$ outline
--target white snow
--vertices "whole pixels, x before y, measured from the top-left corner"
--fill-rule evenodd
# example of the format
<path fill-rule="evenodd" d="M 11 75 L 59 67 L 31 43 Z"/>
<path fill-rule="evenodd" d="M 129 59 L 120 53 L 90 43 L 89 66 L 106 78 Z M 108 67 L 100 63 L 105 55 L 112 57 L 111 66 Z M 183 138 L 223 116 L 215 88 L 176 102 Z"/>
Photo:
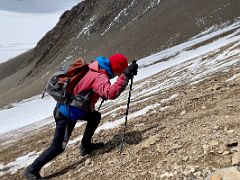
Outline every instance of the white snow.
<path fill-rule="evenodd" d="M 114 25 L 121 20 L 118 19 L 122 16 L 126 16 L 128 14 L 127 11 L 135 4 L 135 0 L 133 0 L 131 4 L 126 8 L 125 8 L 122 10 L 120 12 L 113 20 L 109 25 L 107 29 L 105 30 L 104 31 L 101 35 L 102 36 L 107 32 L 108 32 L 110 28 L 114 26 Z"/>
<path fill-rule="evenodd" d="M 119 119 L 112 122 L 107 122 L 102 125 L 101 126 L 97 128 L 96 133 L 98 133 L 102 130 L 105 130 L 115 128 L 121 124 L 125 122 L 125 117 L 123 117 Z M 155 104 L 145 107 L 145 108 L 128 115 L 128 121 L 132 120 L 132 119 L 142 115 L 146 114 L 149 110 L 154 109 L 159 106 L 161 105 L 158 103 L 156 104 Z"/>
<path fill-rule="evenodd" d="M 160 1 L 161 0 L 153 0 L 150 5 L 146 8 L 142 14 L 144 14 L 149 10 L 153 8 L 158 5 L 159 5 Z"/>
<path fill-rule="evenodd" d="M 81 135 L 77 137 L 72 140 L 69 140 L 68 144 L 67 145 L 77 144 L 75 143 L 80 142 L 83 136 L 84 135 Z"/>
<path fill-rule="evenodd" d="M 240 28 L 240 23 L 236 21 L 236 23 L 212 33 L 189 41 L 168 49 L 152 55 L 139 60 L 138 63 L 140 67 L 142 67 L 139 71 L 138 75 L 135 77 L 135 81 L 137 81 L 145 78 L 155 74 L 166 69 L 177 65 L 192 59 L 203 55 L 220 48 L 228 44 L 239 41 L 240 39 L 240 34 L 239 36 Z M 195 49 L 189 50 L 192 46 L 196 45 L 209 39 L 220 35 L 221 34 L 229 31 L 235 29 L 234 33 L 219 39 L 208 44 Z M 169 59 L 170 60 L 157 63 L 159 60 L 169 58 Z M 156 63 L 155 65 L 150 65 L 149 67 L 149 64 L 153 64 Z"/>
<path fill-rule="evenodd" d="M 230 82 L 235 80 L 239 78 L 240 77 L 240 73 L 234 75 L 233 76 L 226 80 L 226 82 Z"/>
<path fill-rule="evenodd" d="M 8 132 L 12 130 L 15 130 L 36 122 L 41 121 L 49 117 L 53 114 L 52 112 L 56 103 L 53 99 L 48 96 L 42 99 L 41 100 L 41 95 L 39 95 L 34 97 L 12 105 L 13 107 L 14 108 L 0 110 L 0 114 L 1 120 L 0 119 L 1 124 L 0 133 L 1 134 Z M 49 123 L 51 122 L 50 120 Z"/>
<path fill-rule="evenodd" d="M 163 99 L 159 102 L 162 104 L 166 103 L 177 98 L 178 96 L 178 94 L 173 94 L 173 95 L 166 99 Z"/>
<path fill-rule="evenodd" d="M 85 24 L 85 28 L 84 26 L 82 30 L 77 37 L 78 38 L 82 35 L 87 35 L 85 34 L 90 35 L 89 33 L 91 32 L 89 32 L 91 27 L 93 26 L 95 22 L 94 21 L 96 18 L 96 16 L 93 16 L 92 19 L 91 17 L 89 22 Z"/>
<path fill-rule="evenodd" d="M 38 156 L 40 153 L 39 151 L 38 153 L 34 151 L 22 156 L 15 159 L 15 161 L 13 161 L 5 165 L 2 164 L 4 163 L 0 163 L 0 176 L 1 176 L 6 173 L 10 173 L 13 174 L 17 172 L 18 170 L 27 166 L 33 162 Z M 6 171 L 2 172 L 3 169 L 8 169 L 6 168 L 10 168 Z"/>
<path fill-rule="evenodd" d="M 34 47 L 37 43 L 47 32 L 53 28 L 58 21 L 60 16 L 64 11 L 70 9 L 80 1 L 74 0 L 68 1 L 58 0 L 51 0 L 51 2 L 48 0 L 24 0 L 20 1 L 14 0 L 0 0 L 0 27 L 1 31 L 0 36 L 0 63 L 4 62 Z"/>

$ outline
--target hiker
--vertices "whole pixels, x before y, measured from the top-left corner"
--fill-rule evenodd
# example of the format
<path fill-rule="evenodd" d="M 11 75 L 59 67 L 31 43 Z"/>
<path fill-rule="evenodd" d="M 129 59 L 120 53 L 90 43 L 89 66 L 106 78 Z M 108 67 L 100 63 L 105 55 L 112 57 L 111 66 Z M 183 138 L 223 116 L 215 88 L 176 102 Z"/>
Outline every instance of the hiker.
<path fill-rule="evenodd" d="M 77 84 L 74 88 L 73 94 L 76 95 L 84 93 L 89 95 L 89 111 L 84 111 L 80 109 L 73 106 L 62 103 L 57 103 L 53 113 L 55 118 L 56 126 L 55 133 L 50 147 L 45 150 L 30 166 L 28 166 L 25 172 L 26 179 L 42 179 L 39 172 L 42 167 L 64 151 L 70 136 L 74 128 L 76 123 L 79 119 L 88 121 L 81 141 L 80 148 L 80 155 L 84 156 L 104 146 L 104 143 L 92 143 L 91 141 L 92 137 L 100 122 L 101 118 L 101 113 L 95 110 L 95 105 L 99 98 L 101 97 L 105 99 L 115 99 L 120 95 L 127 85 L 129 80 L 135 75 L 137 74 L 138 66 L 136 63 L 132 63 L 132 64 L 128 66 L 128 59 L 124 55 L 120 54 L 114 54 L 108 58 L 101 56 L 97 57 L 95 61 L 88 65 L 89 70 L 84 76 Z M 117 81 L 113 84 L 110 83 L 110 79 L 115 78 L 113 77 L 118 76 Z"/>

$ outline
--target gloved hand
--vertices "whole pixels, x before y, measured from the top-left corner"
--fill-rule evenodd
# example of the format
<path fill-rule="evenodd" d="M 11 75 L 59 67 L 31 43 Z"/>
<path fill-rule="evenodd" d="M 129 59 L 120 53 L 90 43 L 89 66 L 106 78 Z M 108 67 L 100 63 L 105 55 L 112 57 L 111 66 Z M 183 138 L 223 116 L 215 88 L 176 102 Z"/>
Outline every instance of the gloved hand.
<path fill-rule="evenodd" d="M 138 69 L 138 65 L 135 60 L 134 62 L 133 60 L 133 63 L 127 67 L 123 73 L 128 79 L 134 78 L 132 77 L 136 75 L 137 75 Z"/>

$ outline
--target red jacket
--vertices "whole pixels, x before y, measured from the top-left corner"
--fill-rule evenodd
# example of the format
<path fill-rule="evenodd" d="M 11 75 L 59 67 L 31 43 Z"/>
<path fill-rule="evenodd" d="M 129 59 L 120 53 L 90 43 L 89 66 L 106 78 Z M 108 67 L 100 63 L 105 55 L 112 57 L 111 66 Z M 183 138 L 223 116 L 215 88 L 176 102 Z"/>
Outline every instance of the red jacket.
<path fill-rule="evenodd" d="M 73 94 L 76 95 L 80 92 L 88 91 L 92 89 L 94 93 L 92 94 L 90 98 L 90 102 L 92 110 L 96 109 L 95 108 L 95 105 L 98 100 L 100 97 L 104 97 L 106 99 L 114 99 L 118 97 L 128 84 L 128 81 L 125 75 L 123 74 L 119 76 L 114 84 L 111 84 L 108 76 L 106 71 L 102 69 L 99 69 L 99 66 L 97 60 L 89 65 L 89 71 L 79 82 L 74 89 L 74 90 Z"/>

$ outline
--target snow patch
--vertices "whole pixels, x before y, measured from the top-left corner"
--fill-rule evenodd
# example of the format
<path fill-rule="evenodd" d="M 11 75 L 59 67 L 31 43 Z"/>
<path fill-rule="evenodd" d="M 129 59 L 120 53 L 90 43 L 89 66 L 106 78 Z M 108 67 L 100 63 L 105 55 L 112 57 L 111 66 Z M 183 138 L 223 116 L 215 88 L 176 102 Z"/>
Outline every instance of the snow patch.
<path fill-rule="evenodd" d="M 86 33 L 89 37 L 90 33 L 90 29 L 94 24 L 96 22 L 94 22 L 97 17 L 98 16 L 93 16 L 92 19 L 91 17 L 89 22 L 85 24 L 85 28 L 84 26 L 82 30 L 77 37 L 78 38 L 82 35 L 86 35 Z"/>
<path fill-rule="evenodd" d="M 239 73 L 237 74 L 236 74 L 231 77 L 224 82 L 229 82 L 234 81 L 240 77 L 240 73 Z"/>
<path fill-rule="evenodd" d="M 83 136 L 84 135 L 81 135 L 77 137 L 72 140 L 69 140 L 68 145 L 67 143 L 67 147 L 69 145 L 75 144 L 80 141 L 81 141 L 81 140 Z"/>
<path fill-rule="evenodd" d="M 37 158 L 40 153 L 41 152 L 37 153 L 34 151 L 35 152 L 30 152 L 27 154 L 23 156 L 16 158 L 15 161 L 9 163 L 5 165 L 2 164 L 4 163 L 0 163 L 0 173 L 1 171 L 0 176 L 1 176 L 7 173 L 15 174 L 18 170 L 25 167 L 29 165 Z M 3 169 L 7 169 L 6 171 Z"/>
<path fill-rule="evenodd" d="M 0 134 L 2 134 L 12 130 L 15 130 L 36 122 L 43 120 L 52 116 L 52 113 L 56 103 L 52 98 L 48 96 L 42 99 L 41 100 L 41 95 L 37 95 L 39 96 L 35 96 L 32 98 L 21 101 L 22 102 L 12 104 L 13 108 L 0 110 L 0 115 L 1 119 L 0 121 L 1 125 L 0 130 Z M 48 122 L 51 123 L 51 121 Z"/>
<path fill-rule="evenodd" d="M 125 117 L 123 117 L 119 119 L 112 122 L 107 122 L 102 125 L 101 126 L 97 128 L 96 133 L 98 133 L 103 130 L 111 129 L 115 128 L 121 124 L 123 124 L 125 121 Z M 149 111 L 149 110 L 154 109 L 159 106 L 161 105 L 158 103 L 151 105 L 144 108 L 140 110 L 128 115 L 128 119 L 129 121 L 139 116 L 144 115 Z"/>
<path fill-rule="evenodd" d="M 127 13 L 128 9 L 129 9 L 134 5 L 135 1 L 136 0 L 133 0 L 131 4 L 127 7 L 125 8 L 121 11 L 120 12 L 113 20 L 108 27 L 101 35 L 102 36 L 107 32 L 109 31 L 111 27 L 112 27 L 117 23 L 121 21 L 119 20 L 121 16 L 126 16 L 129 14 Z"/>

